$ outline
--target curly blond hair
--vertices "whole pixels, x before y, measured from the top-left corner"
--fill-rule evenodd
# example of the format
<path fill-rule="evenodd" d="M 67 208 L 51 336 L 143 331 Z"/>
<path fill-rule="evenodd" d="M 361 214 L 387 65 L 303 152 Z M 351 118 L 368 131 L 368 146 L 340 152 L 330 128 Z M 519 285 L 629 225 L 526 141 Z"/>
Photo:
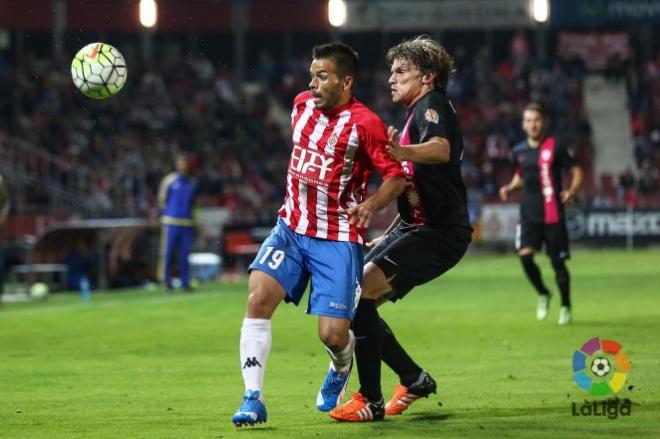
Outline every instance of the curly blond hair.
<path fill-rule="evenodd" d="M 409 62 L 416 66 L 422 74 L 431 73 L 435 75 L 434 83 L 434 87 L 438 89 L 445 90 L 447 86 L 450 74 L 454 71 L 454 63 L 453 59 L 442 45 L 427 35 L 421 35 L 409 40 L 405 40 L 397 45 L 389 49 L 386 59 L 390 66 L 396 60 L 404 60 Z"/>

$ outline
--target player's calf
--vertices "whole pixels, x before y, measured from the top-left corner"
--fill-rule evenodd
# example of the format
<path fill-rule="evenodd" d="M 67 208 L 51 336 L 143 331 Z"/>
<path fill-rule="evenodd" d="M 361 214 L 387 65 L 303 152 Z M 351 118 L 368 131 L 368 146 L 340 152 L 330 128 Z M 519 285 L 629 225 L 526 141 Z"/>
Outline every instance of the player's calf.
<path fill-rule="evenodd" d="M 348 384 L 352 367 L 352 359 L 355 346 L 355 338 L 353 332 L 348 329 L 348 342 L 339 350 L 336 345 L 334 352 L 330 346 L 326 345 L 326 350 L 331 358 L 331 362 L 325 379 L 318 393 L 316 403 L 318 410 L 326 412 L 333 409 L 340 404 Z M 326 338 L 322 339 L 326 342 Z"/>

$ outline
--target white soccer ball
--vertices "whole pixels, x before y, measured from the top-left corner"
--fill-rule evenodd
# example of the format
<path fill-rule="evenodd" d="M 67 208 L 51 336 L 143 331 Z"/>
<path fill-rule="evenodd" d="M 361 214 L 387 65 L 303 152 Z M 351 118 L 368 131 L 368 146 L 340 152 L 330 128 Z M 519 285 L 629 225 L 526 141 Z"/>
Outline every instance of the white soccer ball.
<path fill-rule="evenodd" d="M 42 299 L 46 297 L 49 293 L 49 288 L 47 284 L 40 282 L 34 283 L 36 284 L 31 285 L 29 292 L 31 297 L 37 299 Z"/>
<path fill-rule="evenodd" d="M 77 88 L 85 95 L 94 99 L 105 99 L 119 92 L 126 83 L 127 75 L 127 67 L 123 55 L 115 48 L 109 44 L 97 42 L 89 44 L 78 51 L 71 64 L 71 72 L 73 81 Z"/>

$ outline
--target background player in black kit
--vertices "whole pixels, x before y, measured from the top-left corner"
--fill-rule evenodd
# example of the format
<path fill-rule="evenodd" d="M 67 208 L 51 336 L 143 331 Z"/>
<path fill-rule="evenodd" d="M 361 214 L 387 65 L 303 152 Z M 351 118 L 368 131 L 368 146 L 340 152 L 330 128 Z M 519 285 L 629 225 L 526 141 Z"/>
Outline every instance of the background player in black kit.
<path fill-rule="evenodd" d="M 330 412 L 330 416 L 340 421 L 368 421 L 403 412 L 416 399 L 427 396 L 436 390 L 436 382 L 413 361 L 397 341 L 388 325 L 379 317 L 376 306 L 388 300 L 395 301 L 402 298 L 414 287 L 434 279 L 453 267 L 463 256 L 471 239 L 471 233 L 466 204 L 466 193 L 460 169 L 463 150 L 462 135 L 455 112 L 445 93 L 449 75 L 453 68 L 453 60 L 441 45 L 425 35 L 392 47 L 386 56 L 391 68 L 390 84 L 393 101 L 405 105 L 407 112 L 401 135 L 393 128 L 389 128 L 388 150 L 393 157 L 401 161 L 407 176 L 406 189 L 398 199 L 399 216 L 384 235 L 371 243 L 374 247 L 365 260 L 363 290 L 353 324 L 356 341 L 356 359 L 361 387 L 350 401 Z M 399 375 L 400 381 L 391 400 L 385 406 L 380 387 L 381 359 Z"/>
<path fill-rule="evenodd" d="M 515 146 L 512 152 L 516 170 L 510 183 L 500 188 L 500 198 L 506 202 L 512 192 L 522 188 L 523 192 L 520 213 L 520 220 L 516 234 L 516 248 L 526 275 L 539 294 L 537 309 L 537 320 L 544 320 L 548 315 L 550 296 L 548 288 L 543 283 L 540 271 L 533 259 L 534 254 L 544 243 L 556 276 L 556 280 L 561 296 L 561 305 L 558 322 L 559 326 L 569 324 L 572 319 L 570 296 L 570 276 L 564 261 L 570 257 L 564 210 L 564 204 L 572 202 L 581 185 L 583 177 L 581 169 L 576 163 L 570 150 L 550 136 L 546 136 L 547 120 L 543 107 L 536 103 L 530 103 L 525 107 L 523 115 L 523 129 L 527 136 L 526 140 Z M 571 174 L 571 182 L 568 189 L 562 191 L 562 173 L 565 169 Z"/>

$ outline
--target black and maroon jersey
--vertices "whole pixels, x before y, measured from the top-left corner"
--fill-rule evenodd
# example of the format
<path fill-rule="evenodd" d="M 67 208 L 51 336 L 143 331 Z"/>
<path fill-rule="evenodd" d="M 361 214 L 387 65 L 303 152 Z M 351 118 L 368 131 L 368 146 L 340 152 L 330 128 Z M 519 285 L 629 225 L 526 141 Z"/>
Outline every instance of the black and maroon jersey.
<path fill-rule="evenodd" d="M 564 210 L 560 198 L 562 179 L 562 171 L 568 169 L 576 164 L 571 152 L 564 146 L 556 142 L 553 137 L 546 137 L 538 147 L 530 147 L 526 140 L 516 145 L 512 151 L 515 172 L 523 178 L 523 192 L 521 206 L 521 222 L 554 224 L 564 219 Z"/>
<path fill-rule="evenodd" d="M 436 136 L 445 138 L 449 141 L 451 149 L 449 162 L 444 164 L 422 164 L 405 161 L 402 162 L 406 176 L 406 189 L 397 199 L 399 212 L 403 221 L 410 224 L 421 225 L 440 225 L 449 224 L 470 227 L 467 206 L 467 196 L 460 169 L 463 152 L 463 139 L 456 112 L 443 91 L 434 90 L 425 95 L 409 108 L 406 115 L 406 122 L 400 136 L 401 146 L 423 143 Z"/>

